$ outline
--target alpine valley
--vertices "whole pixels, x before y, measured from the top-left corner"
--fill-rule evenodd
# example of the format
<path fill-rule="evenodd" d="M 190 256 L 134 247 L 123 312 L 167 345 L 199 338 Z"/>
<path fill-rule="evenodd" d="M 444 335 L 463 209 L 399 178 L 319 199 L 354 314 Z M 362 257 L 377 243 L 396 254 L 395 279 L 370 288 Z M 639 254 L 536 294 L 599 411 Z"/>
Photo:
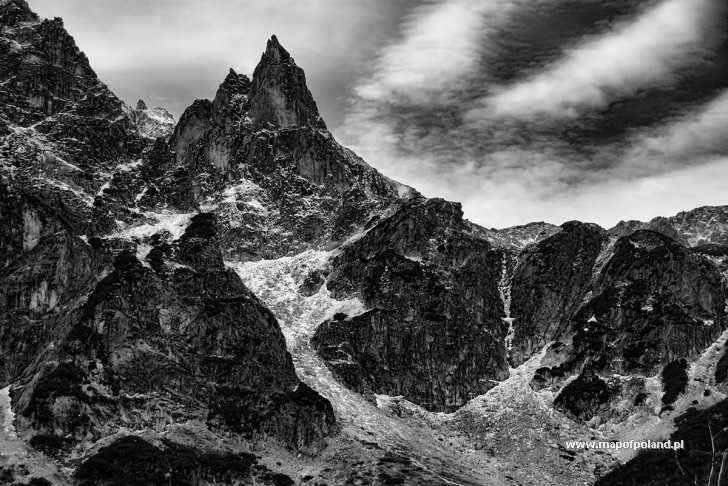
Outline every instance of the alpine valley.
<path fill-rule="evenodd" d="M 273 35 L 251 77 L 230 70 L 212 100 L 197 99 L 176 122 L 164 109 L 125 105 L 100 80 L 59 19 L 41 20 L 23 0 L 0 1 L 0 483 L 16 485 L 395 485 L 717 485 L 728 453 L 728 207 L 704 207 L 648 222 L 626 221 L 610 229 L 575 221 L 556 226 L 540 222 L 507 229 L 486 229 L 466 220 L 458 203 L 422 197 L 416 190 L 387 178 L 335 140 L 318 111 L 301 68 Z M 567 440 L 683 440 L 687 449 L 642 451 L 568 448 Z"/>

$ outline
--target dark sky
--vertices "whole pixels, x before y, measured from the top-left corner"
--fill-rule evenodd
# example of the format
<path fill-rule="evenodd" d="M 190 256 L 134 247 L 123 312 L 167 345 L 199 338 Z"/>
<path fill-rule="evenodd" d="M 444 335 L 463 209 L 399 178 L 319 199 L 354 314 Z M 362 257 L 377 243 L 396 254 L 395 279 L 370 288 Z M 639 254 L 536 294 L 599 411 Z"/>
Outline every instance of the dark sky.
<path fill-rule="evenodd" d="M 724 183 L 728 178 L 728 4 L 723 0 L 290 0 L 243 1 L 133 0 L 31 0 L 31 6 L 42 16 L 60 16 L 105 82 L 128 103 L 142 96 L 150 105 L 164 105 L 177 116 L 194 98 L 211 97 L 230 66 L 250 75 L 269 36 L 274 32 L 306 72 L 309 85 L 333 134 L 381 171 L 427 194 L 463 202 L 467 217 L 486 226 L 506 226 L 540 219 L 557 223 L 572 219 L 590 220 L 608 226 L 622 219 L 646 219 L 708 204 L 728 204 Z"/>

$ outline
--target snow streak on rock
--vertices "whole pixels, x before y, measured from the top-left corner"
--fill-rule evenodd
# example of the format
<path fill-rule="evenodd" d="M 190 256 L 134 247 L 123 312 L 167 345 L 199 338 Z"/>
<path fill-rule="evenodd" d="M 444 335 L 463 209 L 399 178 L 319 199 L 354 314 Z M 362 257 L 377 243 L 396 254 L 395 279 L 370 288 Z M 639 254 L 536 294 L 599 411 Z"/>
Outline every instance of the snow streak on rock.
<path fill-rule="evenodd" d="M 505 340 L 506 349 L 510 353 L 512 346 L 513 339 L 515 331 L 514 324 L 515 318 L 511 317 L 511 287 L 513 272 L 518 262 L 516 257 L 514 257 L 509 271 L 509 264 L 508 260 L 512 258 L 509 254 L 504 253 L 502 257 L 501 270 L 501 275 L 498 287 L 501 300 L 503 304 L 505 316 L 501 319 L 508 324 L 508 331 Z"/>
<path fill-rule="evenodd" d="M 123 227 L 120 231 L 108 236 L 110 237 L 138 239 L 142 239 L 164 231 L 169 232 L 172 239 L 177 239 L 183 234 L 191 219 L 197 213 L 151 212 L 147 212 L 143 215 L 148 218 L 149 222 L 139 225 L 135 225 L 127 227 Z"/>
<path fill-rule="evenodd" d="M 11 407 L 11 400 L 9 394 L 9 386 L 0 390 L 0 419 L 2 419 L 2 431 L 12 437 L 15 437 L 15 432 L 14 421 L 15 417 Z"/>

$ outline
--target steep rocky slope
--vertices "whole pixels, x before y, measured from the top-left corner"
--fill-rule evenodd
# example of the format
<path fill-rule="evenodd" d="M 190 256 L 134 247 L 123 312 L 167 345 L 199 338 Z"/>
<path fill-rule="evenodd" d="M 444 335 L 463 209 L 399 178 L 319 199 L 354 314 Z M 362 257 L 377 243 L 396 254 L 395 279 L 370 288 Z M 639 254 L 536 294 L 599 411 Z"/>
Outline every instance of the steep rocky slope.
<path fill-rule="evenodd" d="M 3 263 L 0 271 L 2 386 L 10 385 L 15 434 L 64 466 L 72 466 L 85 457 L 73 480 L 81 484 L 125 484 L 144 470 L 150 481 L 213 482 L 223 479 L 278 485 L 276 474 L 257 464 L 256 456 L 243 452 L 255 441 L 268 441 L 284 448 L 313 454 L 325 446 L 325 437 L 336 430 L 331 404 L 299 381 L 276 319 L 223 263 L 217 219 L 209 214 L 176 216 L 171 199 L 181 208 L 200 207 L 185 179 L 154 193 L 143 193 L 144 185 L 158 187 L 172 177 L 165 139 L 150 140 L 149 123 L 140 122 L 149 110 L 128 108 L 100 82 L 59 20 L 41 20 L 20 0 L 0 3 L 3 135 L 0 160 Z M 169 466 L 150 470 L 136 461 L 145 446 L 166 456 Z M 25 465 L 5 465 L 3 475 L 21 482 Z M 98 466 L 108 463 L 113 454 L 115 467 Z M 183 464 L 193 457 L 199 465 Z"/>
<path fill-rule="evenodd" d="M 359 239 L 344 248 L 331 262 L 332 269 L 325 286 L 337 300 L 359 295 L 368 311 L 352 316 L 340 313 L 320 325 L 311 342 L 345 384 L 364 394 L 400 395 L 430 410 L 453 411 L 492 386 L 492 379 L 499 380 L 508 376 L 504 340 L 508 328 L 500 318 L 505 315 L 497 286 L 502 255 L 492 249 L 486 241 L 468 235 L 459 205 L 439 200 L 413 200 L 402 206 L 396 213 L 380 222 Z"/>
<path fill-rule="evenodd" d="M 537 223 L 506 229 L 484 229 L 464 219 L 460 204 L 423 197 L 415 190 L 387 178 L 336 142 L 320 115 L 302 71 L 274 35 L 251 77 L 229 70 L 212 100 L 195 100 L 176 124 L 163 109 L 126 105 L 100 82 L 60 20 L 40 20 L 23 0 L 0 0 L 0 293 L 0 481 L 21 484 L 590 484 L 629 484 L 664 457 L 566 449 L 566 440 L 691 437 L 677 470 L 668 468 L 649 481 L 673 481 L 682 470 L 704 479 L 711 466 L 701 425 L 710 416 L 720 428 L 728 365 L 726 207 L 702 208 L 646 223 L 628 222 L 608 230 L 586 223 Z"/>
<path fill-rule="evenodd" d="M 563 334 L 570 318 L 581 303 L 592 280 L 592 271 L 603 244 L 607 238 L 605 231 L 594 225 L 573 222 L 564 224 L 558 233 L 527 248 L 518 257 L 518 262 L 511 281 L 511 315 L 516 321 L 511 357 L 514 364 L 519 365 L 544 346 Z"/>

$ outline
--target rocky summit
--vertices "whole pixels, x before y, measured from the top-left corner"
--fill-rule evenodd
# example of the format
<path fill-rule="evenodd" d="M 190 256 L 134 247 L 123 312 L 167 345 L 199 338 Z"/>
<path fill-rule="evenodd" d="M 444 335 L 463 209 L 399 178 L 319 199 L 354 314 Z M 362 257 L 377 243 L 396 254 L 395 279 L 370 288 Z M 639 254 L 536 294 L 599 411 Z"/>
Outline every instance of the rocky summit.
<path fill-rule="evenodd" d="M 728 207 L 705 207 L 648 222 L 627 221 L 609 229 L 576 221 L 557 226 L 542 222 L 506 229 L 485 229 L 465 219 L 459 203 L 425 198 L 414 189 L 386 177 L 335 140 L 320 115 L 303 71 L 273 35 L 251 77 L 229 70 L 212 100 L 197 99 L 176 122 L 165 109 L 124 103 L 100 81 L 60 19 L 41 20 L 23 0 L 0 0 L 0 357 L 0 485 L 360 485 L 401 484 L 428 485 L 715 484 L 728 450 L 728 383 Z M 634 440 L 684 440 L 685 450 L 642 452 L 567 446 L 576 440 Z"/>

